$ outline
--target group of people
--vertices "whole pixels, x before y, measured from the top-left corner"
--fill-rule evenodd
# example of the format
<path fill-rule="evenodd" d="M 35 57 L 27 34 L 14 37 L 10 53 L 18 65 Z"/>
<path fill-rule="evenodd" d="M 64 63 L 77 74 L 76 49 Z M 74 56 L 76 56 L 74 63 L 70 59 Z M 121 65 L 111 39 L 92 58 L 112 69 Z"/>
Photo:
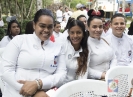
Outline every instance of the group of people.
<path fill-rule="evenodd" d="M 76 6 L 76 8 L 77 10 L 73 12 L 68 9 L 70 8 L 67 7 L 63 8 L 62 6 L 59 6 L 59 8 L 56 12 L 56 20 L 61 23 L 61 28 L 63 31 L 68 21 L 69 17 L 74 17 L 72 18 L 78 19 L 76 18 L 80 15 L 84 15 L 88 20 L 87 9 L 86 11 L 86 6 L 80 3 L 79 2 Z M 64 12 L 63 11 L 64 8 Z"/>
<path fill-rule="evenodd" d="M 115 66 L 132 66 L 133 58 L 132 52 L 133 48 L 133 42 L 128 36 L 124 34 L 124 32 L 126 25 L 126 18 L 121 14 L 117 14 L 113 15 L 110 21 L 110 28 L 112 32 L 107 37 L 102 36 L 104 29 L 103 21 L 102 16 L 103 16 L 102 11 L 88 10 L 88 17 L 82 14 L 76 17 L 76 19 L 73 17 L 69 17 L 68 21 L 63 33 L 59 33 L 61 28 L 60 21 L 55 21 L 53 16 L 50 10 L 46 9 L 39 9 L 35 14 L 33 22 L 32 20 L 33 28 L 33 34 L 28 34 L 18 35 L 21 33 L 21 29 L 18 23 L 14 22 L 11 26 L 11 23 L 8 28 L 9 35 L 3 39 L 10 40 L 7 45 L 7 42 L 3 43 L 3 46 L 5 43 L 6 46 L 2 55 L 2 71 L 0 71 L 1 75 L 0 77 L 4 80 L 5 84 L 3 93 L 3 97 L 47 97 L 49 96 L 45 93 L 50 89 L 55 87 L 59 87 L 68 82 L 75 80 L 86 79 L 90 79 L 105 80 L 105 76 L 107 71 L 111 68 L 115 68 Z"/>

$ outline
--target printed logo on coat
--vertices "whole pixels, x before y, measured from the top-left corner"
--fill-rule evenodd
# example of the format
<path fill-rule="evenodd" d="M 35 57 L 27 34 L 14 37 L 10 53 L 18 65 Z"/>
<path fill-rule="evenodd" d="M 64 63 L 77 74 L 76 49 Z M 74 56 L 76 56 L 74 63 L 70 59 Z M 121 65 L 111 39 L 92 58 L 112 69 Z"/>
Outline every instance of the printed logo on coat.
<path fill-rule="evenodd" d="M 118 80 L 108 80 L 108 92 L 118 92 Z"/>
<path fill-rule="evenodd" d="M 57 67 L 57 64 L 58 56 L 55 56 L 54 59 L 54 64 L 51 64 L 51 67 Z"/>
<path fill-rule="evenodd" d="M 131 56 L 132 52 L 130 49 L 128 52 L 128 56 Z"/>
<path fill-rule="evenodd" d="M 68 59 L 71 59 L 72 57 L 72 55 L 70 54 L 68 54 Z"/>

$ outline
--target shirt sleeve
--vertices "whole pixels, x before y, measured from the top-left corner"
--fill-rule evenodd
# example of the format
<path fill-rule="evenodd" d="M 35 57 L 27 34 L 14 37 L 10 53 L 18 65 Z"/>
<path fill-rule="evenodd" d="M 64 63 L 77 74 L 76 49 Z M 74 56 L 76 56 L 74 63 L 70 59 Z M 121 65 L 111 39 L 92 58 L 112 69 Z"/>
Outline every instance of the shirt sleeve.
<path fill-rule="evenodd" d="M 7 46 L 4 51 L 2 55 L 2 61 L 3 59 L 2 64 L 3 69 L 2 74 L 2 78 L 4 81 L 15 89 L 19 91 L 20 91 L 20 90 L 22 86 L 23 85 L 18 83 L 16 77 L 15 79 L 15 74 L 17 59 L 19 55 L 20 50 L 19 49 L 19 45 L 17 44 L 20 44 L 21 45 L 20 41 L 19 43 L 18 43 L 18 39 L 19 41 L 20 39 L 19 40 L 17 36 L 16 37 L 12 39 L 12 40 Z"/>
<path fill-rule="evenodd" d="M 7 47 L 5 46 L 9 43 L 8 36 L 4 36 L 1 41 L 0 44 L 0 48 L 5 47 Z"/>
<path fill-rule="evenodd" d="M 101 79 L 101 77 L 103 72 L 93 69 L 89 67 L 88 70 L 89 71 L 88 74 L 88 78 L 95 79 Z"/>
<path fill-rule="evenodd" d="M 110 67 L 111 68 L 117 66 L 117 61 L 115 53 L 114 52 L 113 59 L 111 60 Z"/>
<path fill-rule="evenodd" d="M 59 87 L 63 84 L 66 77 L 66 72 L 67 74 L 66 69 L 65 56 L 64 52 L 64 48 L 62 48 L 59 56 L 58 57 L 58 63 L 57 61 L 58 65 L 58 66 L 55 72 L 53 72 L 55 73 L 51 75 L 42 79 L 41 79 L 43 83 L 42 89 L 49 89 L 53 87 Z"/>

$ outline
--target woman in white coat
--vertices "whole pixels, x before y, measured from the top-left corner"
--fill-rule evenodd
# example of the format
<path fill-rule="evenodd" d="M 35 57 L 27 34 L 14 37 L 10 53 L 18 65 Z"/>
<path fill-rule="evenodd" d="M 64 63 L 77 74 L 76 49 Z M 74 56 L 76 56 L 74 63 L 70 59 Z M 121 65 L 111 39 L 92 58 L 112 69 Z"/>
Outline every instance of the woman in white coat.
<path fill-rule="evenodd" d="M 88 20 L 88 29 L 89 33 L 88 44 L 90 53 L 90 57 L 88 58 L 90 58 L 89 69 L 89 73 L 88 78 L 95 79 L 105 79 L 105 76 L 106 72 L 111 66 L 116 64 L 116 60 L 114 56 L 113 50 L 112 49 L 106 41 L 105 39 L 101 38 L 101 35 L 103 31 L 103 25 L 102 20 L 101 18 L 97 16 L 92 16 L 90 13 L 90 16 Z"/>
<path fill-rule="evenodd" d="M 67 70 L 67 74 L 66 78 L 65 83 L 75 80 L 80 79 L 87 79 L 88 71 L 88 66 L 87 61 L 89 61 L 88 58 L 88 51 L 89 53 L 87 46 L 87 40 L 88 36 L 86 35 L 85 28 L 84 24 L 81 21 L 73 19 L 70 23 L 68 27 L 68 35 L 67 40 L 63 40 L 66 42 L 64 43 L 65 49 L 65 59 Z"/>
<path fill-rule="evenodd" d="M 11 20 L 8 24 L 8 26 L 6 36 L 3 37 L 0 43 L 0 47 L 3 48 L 1 47 L 6 47 L 6 46 L 16 35 L 20 35 L 21 33 L 21 27 L 17 20 Z"/>
<path fill-rule="evenodd" d="M 28 34 L 17 36 L 14 38 L 12 40 L 7 46 L 2 56 L 2 57 L 4 61 L 2 62 L 3 68 L 2 77 L 6 84 L 4 88 L 3 97 L 32 97 L 47 97 L 46 93 L 43 91 L 45 91 L 52 88 L 53 87 L 59 87 L 64 81 L 65 76 L 66 78 L 66 65 L 64 59 L 65 58 L 64 53 L 62 46 L 58 44 L 58 45 L 53 42 L 52 43 L 49 39 L 53 31 L 54 25 L 54 20 L 50 10 L 46 9 L 41 9 L 35 13 L 34 22 L 33 26 L 35 31 L 33 34 Z"/>

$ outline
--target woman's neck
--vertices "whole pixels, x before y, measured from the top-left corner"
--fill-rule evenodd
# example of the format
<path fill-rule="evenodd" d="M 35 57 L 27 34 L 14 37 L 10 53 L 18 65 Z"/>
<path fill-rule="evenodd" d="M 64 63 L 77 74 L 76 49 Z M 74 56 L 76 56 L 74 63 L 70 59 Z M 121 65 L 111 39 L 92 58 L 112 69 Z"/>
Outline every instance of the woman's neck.
<path fill-rule="evenodd" d="M 80 49 L 80 45 L 81 44 L 77 45 L 72 44 L 74 48 L 75 51 L 78 51 Z"/>

